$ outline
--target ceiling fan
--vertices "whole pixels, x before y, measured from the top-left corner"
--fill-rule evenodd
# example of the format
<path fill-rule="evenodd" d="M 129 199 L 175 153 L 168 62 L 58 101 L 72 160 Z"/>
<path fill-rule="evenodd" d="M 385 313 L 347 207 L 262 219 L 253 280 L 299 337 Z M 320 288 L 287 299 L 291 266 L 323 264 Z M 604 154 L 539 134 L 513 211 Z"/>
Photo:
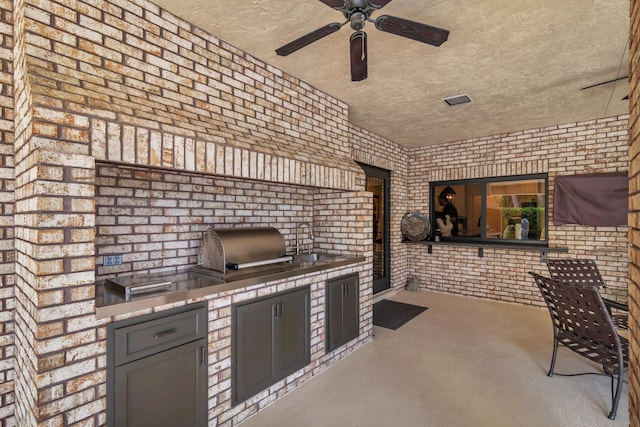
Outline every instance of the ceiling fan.
<path fill-rule="evenodd" d="M 277 49 L 276 53 L 281 56 L 286 56 L 312 43 L 337 31 L 348 22 L 355 32 L 350 36 L 351 81 L 360 81 L 366 79 L 368 74 L 367 63 L 367 51 L 366 34 L 363 30 L 366 21 L 374 23 L 377 29 L 383 31 L 435 46 L 439 46 L 447 40 L 450 31 L 440 28 L 431 26 L 401 18 L 387 15 L 381 15 L 375 20 L 370 17 L 372 13 L 388 4 L 392 0 L 319 0 L 323 3 L 341 12 L 346 20 L 341 23 L 334 22 L 309 33 Z"/>

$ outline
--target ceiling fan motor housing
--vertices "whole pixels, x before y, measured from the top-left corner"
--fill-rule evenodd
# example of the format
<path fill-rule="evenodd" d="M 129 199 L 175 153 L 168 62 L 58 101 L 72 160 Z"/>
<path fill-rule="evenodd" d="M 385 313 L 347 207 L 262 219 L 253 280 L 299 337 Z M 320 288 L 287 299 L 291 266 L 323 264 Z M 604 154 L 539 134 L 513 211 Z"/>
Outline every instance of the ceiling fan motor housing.
<path fill-rule="evenodd" d="M 362 29 L 364 27 L 367 17 L 363 12 L 359 11 L 355 12 L 350 15 L 350 25 L 352 29 L 357 31 Z"/>

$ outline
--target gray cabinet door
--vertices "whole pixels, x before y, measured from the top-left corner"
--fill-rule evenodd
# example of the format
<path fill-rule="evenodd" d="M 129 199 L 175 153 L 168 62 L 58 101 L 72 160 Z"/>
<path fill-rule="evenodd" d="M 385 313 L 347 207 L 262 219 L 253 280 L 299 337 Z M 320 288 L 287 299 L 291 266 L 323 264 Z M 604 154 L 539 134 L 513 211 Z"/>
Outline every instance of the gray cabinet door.
<path fill-rule="evenodd" d="M 276 365 L 273 342 L 275 322 L 274 321 L 277 299 L 271 298 L 246 304 L 235 306 L 233 339 L 234 343 L 233 350 L 233 402 L 238 403 L 264 389 L 274 382 Z"/>
<path fill-rule="evenodd" d="M 275 348 L 277 352 L 277 374 L 279 378 L 283 378 L 310 363 L 310 298 L 309 287 L 283 295 L 279 300 L 278 314 L 276 322 Z"/>
<path fill-rule="evenodd" d="M 120 366 L 115 371 L 115 426 L 122 427 L 199 427 L 207 425 L 207 370 L 206 361 L 203 361 L 205 340 L 199 340 Z"/>
<path fill-rule="evenodd" d="M 264 298 L 245 302 L 234 306 L 232 324 L 232 401 L 234 405 L 243 401 L 310 363 L 310 291 L 309 286 Z"/>
<path fill-rule="evenodd" d="M 344 314 L 343 305 L 343 295 L 344 287 L 341 281 L 332 280 L 327 282 L 326 291 L 326 352 L 329 352 L 337 348 L 343 344 L 343 335 L 342 331 L 343 327 L 343 318 Z"/>
<path fill-rule="evenodd" d="M 359 284 L 357 274 L 344 279 L 345 291 L 343 294 L 343 302 L 342 306 L 343 310 L 343 323 L 342 328 L 343 344 L 353 339 L 358 337 L 360 320 L 359 315 Z"/>
<path fill-rule="evenodd" d="M 358 275 L 354 274 L 329 280 L 326 285 L 326 351 L 329 352 L 337 348 L 355 338 L 359 335 L 359 294 Z"/>

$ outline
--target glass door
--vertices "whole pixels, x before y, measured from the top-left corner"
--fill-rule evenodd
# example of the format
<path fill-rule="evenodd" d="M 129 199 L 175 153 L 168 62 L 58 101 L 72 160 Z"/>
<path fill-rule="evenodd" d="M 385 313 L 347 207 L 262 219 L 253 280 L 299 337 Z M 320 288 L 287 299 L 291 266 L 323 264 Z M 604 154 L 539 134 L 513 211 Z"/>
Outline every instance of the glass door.
<path fill-rule="evenodd" d="M 372 208 L 373 224 L 373 292 L 375 294 L 390 288 L 390 236 L 389 229 L 390 207 L 390 171 L 366 165 L 360 164 L 366 174 L 366 190 L 373 193 L 373 204 Z"/>

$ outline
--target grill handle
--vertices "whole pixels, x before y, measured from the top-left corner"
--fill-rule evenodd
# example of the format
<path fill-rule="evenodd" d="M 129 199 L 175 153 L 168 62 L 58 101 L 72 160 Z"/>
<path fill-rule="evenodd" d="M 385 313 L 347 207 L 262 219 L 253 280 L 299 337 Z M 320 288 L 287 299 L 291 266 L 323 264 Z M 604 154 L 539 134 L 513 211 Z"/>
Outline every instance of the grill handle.
<path fill-rule="evenodd" d="M 260 266 L 272 264 L 276 263 L 292 261 L 294 257 L 290 256 L 283 257 L 271 259 L 258 261 L 246 263 L 227 263 L 226 268 L 230 270 L 237 270 L 245 268 Z"/>

